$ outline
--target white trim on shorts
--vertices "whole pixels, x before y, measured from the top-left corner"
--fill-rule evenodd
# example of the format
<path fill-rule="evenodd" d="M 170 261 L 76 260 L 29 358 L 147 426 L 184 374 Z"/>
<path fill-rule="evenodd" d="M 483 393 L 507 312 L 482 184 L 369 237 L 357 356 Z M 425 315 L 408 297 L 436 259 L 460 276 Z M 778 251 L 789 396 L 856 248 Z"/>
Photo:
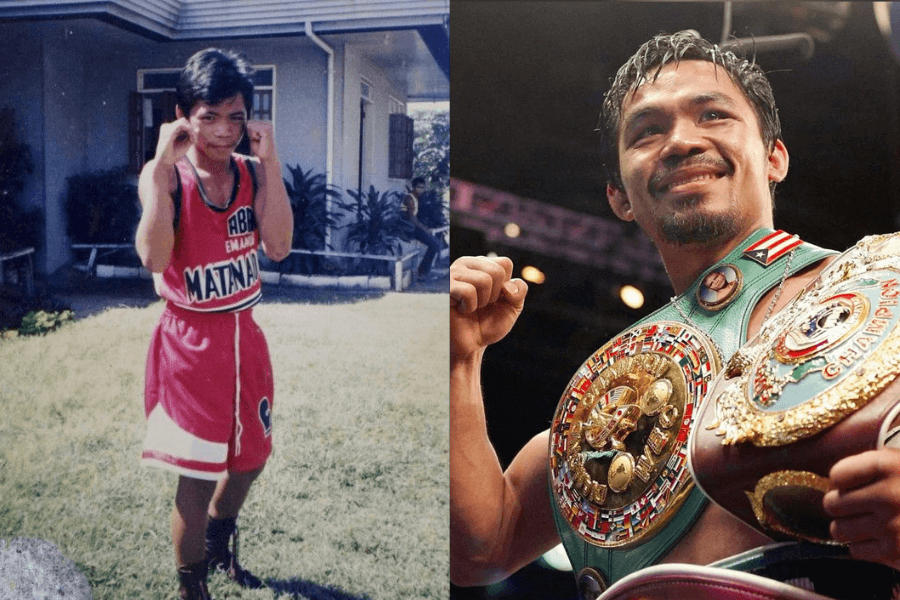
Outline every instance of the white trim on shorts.
<path fill-rule="evenodd" d="M 155 466 L 194 478 L 210 480 L 218 480 L 227 476 L 228 444 L 212 442 L 198 437 L 184 430 L 165 412 L 162 403 L 158 403 L 153 409 L 147 419 L 147 433 L 145 438 L 141 462 L 142 466 Z M 198 470 L 187 465 L 199 462 L 208 463 L 212 466 L 221 465 L 221 470 Z"/>

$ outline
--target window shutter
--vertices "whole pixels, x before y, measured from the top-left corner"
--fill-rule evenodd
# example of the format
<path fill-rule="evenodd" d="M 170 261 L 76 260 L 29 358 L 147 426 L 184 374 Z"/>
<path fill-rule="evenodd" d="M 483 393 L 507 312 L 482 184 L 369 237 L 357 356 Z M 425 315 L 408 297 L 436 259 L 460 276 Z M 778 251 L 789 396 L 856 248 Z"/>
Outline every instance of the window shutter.
<path fill-rule="evenodd" d="M 397 113 L 390 115 L 390 121 L 389 152 L 390 156 L 389 165 L 389 178 L 400 179 L 410 179 L 413 174 L 413 144 L 414 136 L 413 119 L 405 115 Z"/>

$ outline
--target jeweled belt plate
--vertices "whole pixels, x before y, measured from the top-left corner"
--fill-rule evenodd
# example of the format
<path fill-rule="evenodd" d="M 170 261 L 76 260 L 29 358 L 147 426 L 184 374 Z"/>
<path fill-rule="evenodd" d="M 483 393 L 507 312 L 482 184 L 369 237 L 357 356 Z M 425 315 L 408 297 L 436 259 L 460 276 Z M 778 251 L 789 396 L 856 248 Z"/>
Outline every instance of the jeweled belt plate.
<path fill-rule="evenodd" d="M 839 258 L 822 275 L 814 287 L 795 300 L 730 360 L 721 385 L 717 385 L 714 400 L 717 422 L 712 424 L 724 444 L 752 443 L 758 446 L 776 446 L 792 443 L 820 432 L 862 407 L 894 379 L 900 370 L 900 337 L 897 333 L 900 309 L 900 240 L 894 236 L 868 240 Z"/>
<path fill-rule="evenodd" d="M 867 237 L 828 266 L 807 290 L 761 327 L 760 333 L 737 351 L 711 386 L 709 398 L 698 415 L 689 450 L 695 479 L 708 496 L 746 522 L 772 536 L 831 543 L 828 527 L 830 518 L 822 509 L 822 496 L 828 491 L 828 470 L 841 458 L 878 447 L 897 420 L 897 392 L 885 389 L 895 381 L 900 370 L 900 235 Z"/>
<path fill-rule="evenodd" d="M 706 334 L 680 322 L 660 321 L 639 325 L 623 333 L 595 352 L 578 370 L 562 396 L 551 426 L 550 453 L 550 482 L 559 511 L 580 538 L 593 545 L 608 548 L 628 547 L 647 540 L 675 514 L 693 485 L 687 466 L 687 442 L 693 416 L 720 367 L 719 358 Z"/>

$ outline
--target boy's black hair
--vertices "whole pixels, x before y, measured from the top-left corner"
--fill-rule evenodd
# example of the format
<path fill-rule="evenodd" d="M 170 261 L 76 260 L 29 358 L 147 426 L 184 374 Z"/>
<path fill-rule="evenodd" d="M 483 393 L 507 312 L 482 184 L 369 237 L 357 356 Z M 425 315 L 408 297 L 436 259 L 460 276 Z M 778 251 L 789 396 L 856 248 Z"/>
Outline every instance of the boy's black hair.
<path fill-rule="evenodd" d="M 208 48 L 195 53 L 187 62 L 176 85 L 176 102 L 184 116 L 188 116 L 195 102 L 202 101 L 210 105 L 216 105 L 238 94 L 242 95 L 248 114 L 252 111 L 254 86 L 251 79 L 254 70 L 245 56 L 236 52 L 214 48 Z"/>
<path fill-rule="evenodd" d="M 414 187 L 419 184 L 424 185 L 426 184 L 425 178 L 420 176 L 419 177 L 415 177 L 411 182 L 411 186 Z"/>

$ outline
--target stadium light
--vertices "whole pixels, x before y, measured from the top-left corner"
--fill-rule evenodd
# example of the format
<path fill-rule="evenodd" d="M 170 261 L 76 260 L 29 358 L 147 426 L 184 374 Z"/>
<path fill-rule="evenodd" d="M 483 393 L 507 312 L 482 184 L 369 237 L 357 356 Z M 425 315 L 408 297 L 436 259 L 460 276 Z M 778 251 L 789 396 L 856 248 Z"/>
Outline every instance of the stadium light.
<path fill-rule="evenodd" d="M 620 298 L 625 305 L 632 309 L 638 309 L 642 307 L 644 303 L 644 295 L 639 289 L 631 285 L 623 285 L 619 293 Z"/>
<path fill-rule="evenodd" d="M 531 283 L 540 284 L 544 283 L 546 279 L 545 274 L 537 268 L 529 265 L 522 268 L 521 275 L 523 279 Z"/>

